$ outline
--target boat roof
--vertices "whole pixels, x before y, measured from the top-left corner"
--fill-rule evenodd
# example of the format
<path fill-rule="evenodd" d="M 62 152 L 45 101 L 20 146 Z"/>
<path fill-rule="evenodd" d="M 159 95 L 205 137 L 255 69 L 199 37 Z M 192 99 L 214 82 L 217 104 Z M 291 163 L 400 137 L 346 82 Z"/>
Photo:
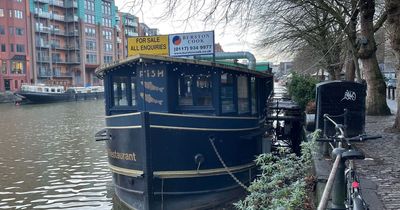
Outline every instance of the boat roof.
<path fill-rule="evenodd" d="M 214 62 L 210 61 L 193 59 L 172 57 L 167 56 L 153 55 L 138 54 L 138 55 L 131 56 L 124 59 L 118 60 L 108 64 L 104 64 L 96 68 L 95 72 L 98 77 L 102 79 L 108 72 L 115 69 L 134 64 L 143 63 L 175 63 L 180 64 L 199 65 L 208 66 L 214 68 L 222 68 L 227 70 L 231 70 L 256 75 L 263 77 L 272 77 L 272 74 L 261 72 L 254 71 L 247 68 L 236 66 L 232 66 Z"/>

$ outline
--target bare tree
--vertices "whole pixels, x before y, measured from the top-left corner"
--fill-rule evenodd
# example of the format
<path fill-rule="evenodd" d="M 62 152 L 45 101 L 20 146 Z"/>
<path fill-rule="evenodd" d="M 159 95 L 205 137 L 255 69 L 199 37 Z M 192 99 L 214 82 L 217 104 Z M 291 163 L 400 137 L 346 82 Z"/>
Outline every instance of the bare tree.
<path fill-rule="evenodd" d="M 367 108 L 367 114 L 372 115 L 390 115 L 391 113 L 389 108 L 386 102 L 386 86 L 381 72 L 380 71 L 376 55 L 377 45 L 374 36 L 375 28 L 374 24 L 375 4 L 375 0 L 360 0 L 360 25 L 361 29 L 360 34 L 360 47 L 358 52 L 359 56 L 364 68 L 365 72 L 365 78 L 368 85 L 367 92 L 366 106 Z"/>
<path fill-rule="evenodd" d="M 318 49 L 322 49 L 328 71 L 336 78 L 339 67 L 331 64 L 339 63 L 336 55 L 342 52 L 336 42 L 331 39 L 332 35 L 345 35 L 349 51 L 352 55 L 357 80 L 361 82 L 361 75 L 358 61 L 360 59 L 365 69 L 365 77 L 368 85 L 367 114 L 376 115 L 385 115 L 390 113 L 385 98 L 384 82 L 378 67 L 376 56 L 376 45 L 373 34 L 382 26 L 386 19 L 386 14 L 384 10 L 379 16 L 375 16 L 375 0 L 250 0 L 215 0 L 211 1 L 203 0 L 199 1 L 195 0 L 184 1 L 180 0 L 160 0 L 166 7 L 164 17 L 173 17 L 180 11 L 185 11 L 186 16 L 182 19 L 189 21 L 193 17 L 202 16 L 205 23 L 223 24 L 225 25 L 234 22 L 244 31 L 254 27 L 265 33 L 267 28 L 279 35 L 260 40 L 264 46 L 270 46 L 274 43 L 284 43 L 282 49 L 291 50 L 298 49 L 307 44 Z M 329 28 L 323 20 L 319 26 L 325 26 L 316 28 L 308 22 L 314 17 L 309 15 L 316 11 L 319 12 L 314 16 L 321 20 L 326 17 L 329 24 Z M 358 16 L 360 19 L 361 37 L 357 37 Z M 284 30 L 276 26 L 285 26 L 291 34 L 282 34 Z M 333 46 L 333 48 L 326 51 L 320 46 Z M 310 40 L 316 37 L 326 37 L 323 39 Z M 321 44 L 315 47 L 313 42 Z"/>

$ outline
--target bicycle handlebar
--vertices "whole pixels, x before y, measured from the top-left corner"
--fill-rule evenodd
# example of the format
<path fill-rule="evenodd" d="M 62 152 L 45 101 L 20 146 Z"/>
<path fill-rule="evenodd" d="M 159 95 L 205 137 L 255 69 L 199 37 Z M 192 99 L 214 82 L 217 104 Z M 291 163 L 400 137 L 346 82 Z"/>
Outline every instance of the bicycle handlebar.
<path fill-rule="evenodd" d="M 375 139 L 382 138 L 382 136 L 380 135 L 369 136 L 367 135 L 361 135 L 357 136 L 349 138 L 344 137 L 342 138 L 337 137 L 321 138 L 316 139 L 316 141 L 323 142 L 334 142 L 343 141 L 352 142 L 363 141 Z"/>

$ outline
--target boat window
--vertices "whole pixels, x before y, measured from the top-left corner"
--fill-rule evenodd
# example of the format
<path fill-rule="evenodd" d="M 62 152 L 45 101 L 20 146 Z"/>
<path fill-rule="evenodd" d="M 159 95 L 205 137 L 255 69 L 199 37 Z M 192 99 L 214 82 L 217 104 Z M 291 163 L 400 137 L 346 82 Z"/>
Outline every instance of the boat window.
<path fill-rule="evenodd" d="M 51 88 L 51 92 L 55 92 L 55 89 L 53 88 Z"/>
<path fill-rule="evenodd" d="M 192 76 L 188 75 L 185 75 L 180 78 L 179 77 L 178 84 L 179 102 L 179 105 L 193 105 L 192 82 Z"/>
<path fill-rule="evenodd" d="M 227 73 L 225 73 L 221 75 L 221 96 L 222 112 L 224 113 L 231 112 L 235 112 L 234 97 L 233 85 L 234 75 Z"/>
<path fill-rule="evenodd" d="M 114 100 L 114 105 L 117 106 L 126 106 L 128 105 L 127 94 L 128 96 L 127 87 L 128 81 L 128 77 L 119 76 L 115 76 L 114 78 L 113 76 L 113 82 Z"/>
<path fill-rule="evenodd" d="M 257 114 L 257 96 L 256 81 L 255 77 L 251 77 L 251 87 L 250 85 L 251 91 L 251 113 L 253 114 Z"/>
<path fill-rule="evenodd" d="M 136 102 L 136 87 L 135 85 L 136 81 L 136 77 L 131 77 L 131 90 L 132 102 L 132 106 L 136 106 L 137 105 Z"/>
<path fill-rule="evenodd" d="M 238 100 L 238 112 L 240 113 L 244 113 L 249 112 L 249 97 L 248 84 L 248 80 L 246 76 L 240 76 L 237 78 L 237 82 Z"/>
<path fill-rule="evenodd" d="M 212 106 L 212 82 L 211 75 L 199 75 L 201 76 L 197 76 L 196 84 L 196 88 L 197 96 L 195 101 L 195 105 L 200 106 Z"/>
<path fill-rule="evenodd" d="M 44 88 L 45 93 L 46 92 L 49 92 L 49 88 Z"/>
<path fill-rule="evenodd" d="M 57 89 L 57 92 L 60 93 L 62 91 L 59 89 Z"/>
<path fill-rule="evenodd" d="M 42 92 L 43 91 L 41 87 L 38 87 L 37 90 L 38 92 Z"/>

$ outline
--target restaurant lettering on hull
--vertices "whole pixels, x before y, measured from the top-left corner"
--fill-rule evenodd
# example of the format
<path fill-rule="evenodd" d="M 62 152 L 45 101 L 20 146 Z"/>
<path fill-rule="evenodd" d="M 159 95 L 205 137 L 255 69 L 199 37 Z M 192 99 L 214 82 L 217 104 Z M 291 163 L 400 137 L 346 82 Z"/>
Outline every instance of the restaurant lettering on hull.
<path fill-rule="evenodd" d="M 161 55 L 168 55 L 172 57 L 189 56 L 199 55 L 214 54 L 214 31 L 207 31 L 205 32 L 200 32 L 186 33 L 156 36 L 132 37 L 128 38 L 128 56 L 140 54 Z"/>
<path fill-rule="evenodd" d="M 139 54 L 163 55 L 168 55 L 168 35 L 165 35 L 161 36 L 156 36 L 136 37 L 132 37 L 128 38 L 128 56 Z"/>

